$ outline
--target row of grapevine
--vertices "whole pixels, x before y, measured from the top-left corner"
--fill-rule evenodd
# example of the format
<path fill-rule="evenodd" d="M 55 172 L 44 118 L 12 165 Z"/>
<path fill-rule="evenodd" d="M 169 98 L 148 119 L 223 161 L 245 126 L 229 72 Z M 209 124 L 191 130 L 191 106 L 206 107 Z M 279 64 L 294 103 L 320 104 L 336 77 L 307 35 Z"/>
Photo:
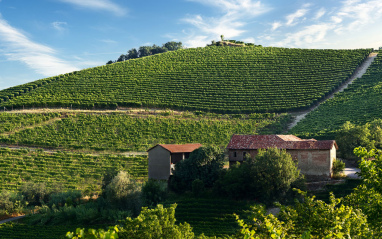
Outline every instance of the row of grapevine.
<path fill-rule="evenodd" d="M 0 133 L 11 132 L 17 129 L 19 129 L 41 123 L 48 120 L 54 118 L 59 117 L 62 115 L 59 113 L 48 113 L 36 114 L 32 113 L 22 114 L 15 114 L 7 113 L 5 114 L 0 114 Z"/>
<path fill-rule="evenodd" d="M 234 214 L 242 215 L 245 210 L 250 210 L 250 204 L 245 201 L 238 201 L 221 199 L 211 198 L 212 199 L 204 198 L 188 198 L 169 200 L 165 203 L 171 204 L 172 203 L 177 203 L 176 216 L 177 221 L 182 223 L 187 222 L 193 227 L 193 231 L 197 234 L 203 233 L 208 236 L 218 236 L 231 235 L 236 233 L 239 227 Z"/>
<path fill-rule="evenodd" d="M 286 111 L 308 107 L 332 91 L 348 78 L 370 53 L 371 49 L 347 50 L 325 50 L 295 49 L 264 47 L 245 47 L 241 48 L 219 47 L 207 47 L 175 51 L 84 70 L 58 77 L 53 81 L 26 93 L 22 90 L 11 98 L 3 97 L 0 90 L 0 107 L 12 108 L 35 107 L 107 108 L 148 106 L 146 107 L 172 108 L 186 110 L 199 110 L 223 113 L 276 112 Z"/>
<path fill-rule="evenodd" d="M 90 192 L 99 193 L 101 189 L 101 183 L 104 173 L 110 169 L 123 170 L 128 171 L 131 175 L 140 180 L 147 180 L 147 156 L 139 156 L 131 157 L 111 155 L 92 156 L 91 155 L 60 152 L 54 153 L 45 153 L 38 150 L 37 151 L 24 149 L 16 150 L 4 148 L 0 148 L 0 189 L 16 190 L 23 184 L 28 181 L 37 182 L 44 182 L 50 187 L 58 184 L 62 185 L 64 189 L 77 189 Z"/>
<path fill-rule="evenodd" d="M 66 232 L 70 231 L 74 231 L 78 226 L 74 225 L 58 226 L 43 226 L 29 225 L 25 223 L 20 223 L 10 222 L 12 223 L 0 224 L 0 239 L 19 239 L 23 238 L 34 239 L 65 239 Z"/>
<path fill-rule="evenodd" d="M 382 54 L 381 50 L 367 71 L 362 77 L 357 79 L 343 92 L 336 94 L 335 97 L 323 103 L 315 110 L 310 113 L 290 131 L 291 133 L 308 138 L 315 137 L 313 138 L 323 139 L 334 138 L 336 133 L 341 126 L 347 121 L 357 125 L 362 125 L 375 119 L 382 118 Z"/>
<path fill-rule="evenodd" d="M 233 134 L 255 134 L 267 129 L 273 133 L 280 133 L 283 128 L 288 122 L 289 116 L 284 114 L 283 115 L 267 114 L 254 114 L 249 116 L 237 118 L 227 117 L 211 117 L 163 116 L 146 116 L 138 117 L 129 115 L 125 113 L 101 114 L 87 114 L 81 113 L 77 114 L 73 113 L 68 115 L 60 120 L 43 126 L 32 128 L 27 128 L 11 134 L 0 136 L 0 142 L 8 144 L 37 146 L 44 147 L 102 150 L 137 151 L 145 151 L 152 146 L 159 143 L 188 143 L 197 142 L 205 144 L 211 144 L 225 147 Z"/>

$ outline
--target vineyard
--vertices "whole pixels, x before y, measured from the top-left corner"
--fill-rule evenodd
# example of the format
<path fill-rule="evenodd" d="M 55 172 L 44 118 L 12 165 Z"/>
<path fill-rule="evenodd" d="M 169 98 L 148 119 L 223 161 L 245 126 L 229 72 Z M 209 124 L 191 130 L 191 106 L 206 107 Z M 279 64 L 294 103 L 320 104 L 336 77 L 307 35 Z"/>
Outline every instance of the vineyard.
<path fill-rule="evenodd" d="M 372 49 L 346 50 L 329 50 L 295 49 L 268 47 L 206 47 L 174 51 L 88 69 L 37 81 L 0 91 L 0 107 L 7 110 L 15 108 L 45 107 L 96 108 L 139 107 L 141 106 L 187 110 L 199 110 L 223 113 L 282 112 L 309 107 L 323 97 L 332 91 L 349 77 L 370 53 Z"/>
<path fill-rule="evenodd" d="M 210 113 L 211 117 L 201 116 L 186 112 L 181 115 L 155 115 L 135 116 L 117 112 L 109 114 L 99 114 L 69 113 L 61 119 L 48 124 L 33 128 L 27 128 L 6 134 L 0 135 L 0 142 L 8 144 L 31 146 L 78 149 L 130 151 L 144 151 L 156 144 L 161 143 L 188 143 L 197 142 L 205 144 L 212 144 L 225 147 L 228 143 L 232 134 L 254 134 L 262 132 L 279 133 L 283 130 L 290 119 L 290 116 L 284 114 L 278 115 L 272 113 L 264 114 L 238 115 L 215 115 Z M 32 124 L 30 121 L 35 122 L 34 118 L 26 118 L 27 125 Z M 6 113 L 1 113 L 0 116 L 4 118 L 11 117 Z M 25 117 L 20 114 L 19 122 Z M 42 115 L 34 117 L 44 117 Z"/>
<path fill-rule="evenodd" d="M 57 185 L 62 185 L 64 190 L 75 189 L 91 192 L 100 192 L 102 179 L 105 172 L 110 169 L 125 170 L 139 180 L 147 180 L 147 156 L 142 156 L 130 157 L 111 155 L 95 156 L 83 154 L 77 154 L 61 152 L 53 153 L 46 153 L 40 150 L 31 150 L 25 149 L 15 150 L 4 148 L 0 148 L 0 190 L 5 189 L 13 191 L 17 190 L 24 183 L 29 181 L 34 182 L 45 182 L 48 188 Z"/>
<path fill-rule="evenodd" d="M 378 55 L 362 78 L 357 79 L 343 92 L 336 94 L 335 97 L 323 103 L 315 110 L 310 113 L 289 132 L 305 138 L 330 139 L 334 139 L 337 130 L 347 121 L 357 125 L 361 125 L 382 117 L 382 55 L 380 51 Z"/>
<path fill-rule="evenodd" d="M 75 225 L 67 226 L 40 226 L 30 225 L 23 223 L 8 223 L 0 225 L 0 239 L 18 239 L 22 238 L 37 239 L 64 239 L 67 231 L 73 230 L 77 229 Z"/>
<path fill-rule="evenodd" d="M 226 235 L 231 235 L 236 233 L 239 228 L 234 213 L 238 215 L 243 215 L 245 210 L 250 210 L 250 203 L 243 201 L 239 201 L 211 198 L 212 199 L 204 198 L 195 198 L 185 197 L 174 201 L 168 200 L 167 204 L 177 203 L 176 213 L 175 214 L 178 222 L 182 223 L 185 222 L 189 223 L 193 228 L 194 234 L 201 234 L 203 233 L 207 236 L 218 236 L 222 237 Z"/>

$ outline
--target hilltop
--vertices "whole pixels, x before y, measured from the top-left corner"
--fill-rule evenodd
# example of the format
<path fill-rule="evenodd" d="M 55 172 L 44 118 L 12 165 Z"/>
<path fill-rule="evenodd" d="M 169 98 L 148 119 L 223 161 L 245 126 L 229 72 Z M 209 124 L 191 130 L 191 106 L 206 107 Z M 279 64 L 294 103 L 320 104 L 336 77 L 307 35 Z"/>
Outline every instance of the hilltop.
<path fill-rule="evenodd" d="M 344 50 L 329 50 L 295 49 L 251 46 L 245 47 L 223 47 L 211 46 L 202 48 L 184 49 L 78 71 L 37 81 L 0 91 L 0 106 L 8 109 L 38 107 L 64 107 L 88 109 L 99 109 L 123 107 L 149 107 L 188 110 L 198 110 L 224 113 L 284 112 L 303 108 L 307 108 L 332 91 L 348 78 L 370 53 L 372 49 Z"/>

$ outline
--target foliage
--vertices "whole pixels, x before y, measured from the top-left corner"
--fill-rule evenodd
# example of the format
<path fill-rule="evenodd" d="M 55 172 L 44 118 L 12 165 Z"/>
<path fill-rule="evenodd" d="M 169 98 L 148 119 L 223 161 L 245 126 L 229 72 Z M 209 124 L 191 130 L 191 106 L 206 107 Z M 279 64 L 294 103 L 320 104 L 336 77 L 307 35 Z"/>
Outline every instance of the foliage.
<path fill-rule="evenodd" d="M 175 213 L 176 204 L 175 204 L 165 209 L 162 205 L 158 205 L 155 209 L 142 208 L 141 214 L 136 218 L 127 218 L 124 222 L 119 234 L 120 238 L 138 239 L 143 238 L 151 239 L 158 238 L 171 238 L 178 239 L 194 238 L 194 234 L 189 224 L 185 223 L 176 224 Z"/>
<path fill-rule="evenodd" d="M 292 159 L 291 155 L 284 150 L 280 150 L 275 148 L 270 148 L 266 150 L 259 150 L 255 158 L 247 158 L 247 160 L 238 166 L 230 168 L 226 174 L 222 176 L 219 185 L 223 193 L 233 198 L 249 198 L 261 200 L 261 202 L 270 203 L 274 200 L 282 200 L 291 187 L 291 184 L 300 179 L 299 172 L 295 163 Z"/>
<path fill-rule="evenodd" d="M 97 229 L 90 229 L 86 230 L 83 228 L 77 228 L 75 234 L 72 232 L 67 232 L 66 237 L 72 239 L 72 238 L 76 239 L 80 238 L 93 239 L 115 239 L 119 238 L 118 235 L 118 227 L 116 226 L 108 229 L 108 231 L 101 229 L 95 230 Z"/>
<path fill-rule="evenodd" d="M 278 205 L 281 209 L 280 213 L 278 217 L 282 221 L 287 225 L 286 230 L 288 234 L 301 235 L 308 230 L 312 238 L 371 238 L 371 232 L 368 226 L 366 217 L 361 210 L 352 208 L 352 207 L 341 204 L 341 199 L 337 199 L 331 194 L 329 205 L 320 200 L 315 200 L 314 197 L 307 197 L 306 194 L 300 191 L 304 197 L 303 202 L 296 201 L 295 206 L 286 206 Z"/>
<path fill-rule="evenodd" d="M 192 183 L 192 192 L 195 196 L 199 196 L 204 192 L 205 188 L 203 181 L 199 179 L 195 179 Z"/>
<path fill-rule="evenodd" d="M 23 184 L 20 189 L 21 193 L 21 194 L 29 204 L 35 205 L 39 205 L 40 204 L 48 201 L 50 193 L 50 190 L 47 188 L 45 183 L 26 182 L 28 183 Z"/>
<path fill-rule="evenodd" d="M 147 156 L 131 156 L 129 157 L 117 155 L 102 155 L 96 156 L 78 153 L 69 153 L 63 152 L 49 153 L 37 150 L 16 150 L 0 148 L 0 164 L 2 169 L 0 172 L 0 189 L 6 189 L 12 191 L 17 191 L 23 187 L 25 199 L 35 204 L 39 204 L 42 195 L 45 202 L 49 199 L 48 195 L 53 192 L 71 190 L 81 190 L 86 195 L 93 195 L 101 192 L 101 182 L 103 174 L 110 169 L 121 170 L 128 171 L 134 178 L 139 179 L 147 178 Z"/>
<path fill-rule="evenodd" d="M 111 181 L 106 187 L 105 192 L 106 199 L 114 206 L 120 209 L 131 210 L 136 216 L 139 212 L 141 207 L 140 195 L 141 197 L 141 185 L 134 180 L 128 173 L 124 171 L 120 171 Z"/>
<path fill-rule="evenodd" d="M 166 198 L 168 193 L 167 185 L 168 185 L 167 181 L 163 180 L 159 180 L 149 179 L 142 187 L 142 202 L 144 206 L 149 207 L 154 207 L 159 203 L 163 202 Z"/>
<path fill-rule="evenodd" d="M 77 190 L 68 190 L 70 191 L 53 193 L 50 196 L 48 206 L 51 207 L 54 205 L 57 207 L 66 205 L 69 206 L 76 206 L 80 203 L 80 199 L 82 195 L 81 191 Z"/>
<path fill-rule="evenodd" d="M 340 176 L 343 172 L 343 171 L 345 168 L 345 164 L 342 160 L 338 159 L 335 159 L 333 162 L 332 168 L 333 176 L 336 177 Z"/>
<path fill-rule="evenodd" d="M 192 189 L 192 182 L 196 179 L 200 179 L 206 187 L 212 187 L 214 183 L 218 178 L 220 173 L 223 168 L 224 162 L 224 154 L 220 148 L 213 146 L 202 146 L 192 152 L 188 158 L 179 162 L 175 165 L 175 169 L 170 179 L 170 187 L 177 192 L 181 192 Z"/>
<path fill-rule="evenodd" d="M 369 122 L 365 125 L 357 126 L 353 124 L 348 121 L 339 130 L 336 135 L 336 141 L 339 148 L 339 152 L 341 157 L 350 159 L 355 157 L 352 150 L 356 147 L 361 146 L 369 148 L 374 148 L 374 142 L 371 137 L 370 126 Z"/>
<path fill-rule="evenodd" d="M 145 151 L 149 148 L 159 143 L 182 143 L 199 142 L 205 144 L 211 144 L 226 147 L 233 133 L 252 134 L 261 130 L 270 125 L 270 133 L 280 133 L 284 127 L 288 124 L 290 117 L 284 114 L 280 115 L 272 114 L 239 115 L 242 118 L 234 118 L 228 115 L 219 115 L 211 114 L 195 115 L 186 111 L 180 115 L 166 117 L 159 115 L 155 116 L 146 114 L 141 117 L 132 116 L 127 113 L 93 114 L 75 114 L 67 115 L 67 117 L 47 125 L 32 128 L 28 128 L 6 135 L 0 136 L 0 141 L 8 144 L 29 145 L 47 147 L 81 149 L 124 151 Z"/>
<path fill-rule="evenodd" d="M 132 212 L 129 210 L 125 210 L 117 209 L 102 197 L 100 197 L 95 201 L 90 201 L 90 202 L 74 206 L 66 204 L 62 206 L 58 206 L 54 205 L 51 207 L 44 205 L 40 207 L 35 208 L 36 213 L 27 216 L 27 222 L 32 225 L 86 225 L 100 223 L 116 223 L 120 220 L 124 219 L 128 216 L 132 216 Z"/>
<path fill-rule="evenodd" d="M 9 215 L 13 213 L 19 213 L 23 211 L 27 205 L 28 204 L 24 199 L 22 195 L 16 192 L 12 192 L 4 189 L 0 192 L 0 216 L 5 215 Z"/>
<path fill-rule="evenodd" d="M 107 64 L 124 61 L 137 58 L 153 55 L 160 53 L 182 49 L 184 48 L 182 44 L 182 42 L 177 42 L 171 41 L 162 45 L 162 47 L 158 46 L 154 44 L 153 46 L 143 46 L 139 47 L 139 50 L 138 50 L 134 48 L 130 49 L 126 55 L 122 54 L 116 61 L 108 61 Z"/>
<path fill-rule="evenodd" d="M 338 93 L 332 98 L 322 103 L 318 108 L 311 112 L 289 132 L 303 138 L 332 139 L 336 136 L 338 129 L 348 121 L 356 125 L 360 126 L 373 121 L 373 120 L 382 118 L 382 91 L 382 54 L 380 52 L 362 77 L 357 79 L 342 92 Z M 379 127 L 379 130 L 372 130 L 378 135 L 372 135 L 371 138 L 378 139 L 375 146 L 381 149 L 381 123 L 375 127 Z M 365 147 L 368 145 L 351 145 L 348 152 L 351 153 L 354 147 L 361 146 Z M 354 139 L 349 142 L 353 143 Z"/>
<path fill-rule="evenodd" d="M 340 204 L 341 199 L 335 199 L 332 194 L 329 205 L 319 200 L 315 200 L 314 197 L 307 197 L 306 194 L 300 191 L 304 197 L 302 202 L 296 201 L 296 204 L 292 206 L 283 206 L 278 204 L 280 211 L 276 218 L 271 214 L 266 215 L 265 208 L 259 205 L 253 207 L 247 220 L 238 220 L 241 229 L 237 235 L 237 238 L 250 238 L 254 239 L 271 238 L 353 238 L 372 238 L 372 232 L 368 227 L 366 216 L 362 214 L 361 210 L 351 208 Z"/>
<path fill-rule="evenodd" d="M 0 91 L 0 107 L 12 108 L 35 107 L 64 107 L 94 109 L 92 108 L 142 107 L 167 108 L 185 110 L 200 110 L 208 112 L 227 113 L 282 112 L 309 107 L 331 92 L 350 76 L 371 51 L 371 49 L 345 50 L 335 50 L 293 49 L 270 47 L 212 47 L 184 49 L 126 61 L 83 70 L 42 80 L 46 84 L 40 84 L 40 81 Z M 147 52 L 145 48 L 141 50 Z"/>
<path fill-rule="evenodd" d="M 362 159 L 359 167 L 361 171 L 359 174 L 362 179 L 362 184 L 356 188 L 352 194 L 348 195 L 345 199 L 345 204 L 352 206 L 352 207 L 361 209 L 363 213 L 367 216 L 370 227 L 374 229 L 377 238 L 382 236 L 382 224 L 381 220 L 382 214 L 382 151 L 373 149 L 369 151 L 362 147 L 354 148 L 354 154 Z"/>

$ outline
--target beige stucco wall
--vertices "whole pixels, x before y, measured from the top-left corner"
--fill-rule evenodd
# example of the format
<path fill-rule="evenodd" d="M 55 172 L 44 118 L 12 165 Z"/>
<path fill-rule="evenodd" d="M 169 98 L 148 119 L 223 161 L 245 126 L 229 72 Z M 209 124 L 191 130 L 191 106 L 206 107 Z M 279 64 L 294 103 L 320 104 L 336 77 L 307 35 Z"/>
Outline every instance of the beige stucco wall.
<path fill-rule="evenodd" d="M 287 150 L 287 152 L 291 154 L 293 159 L 297 159 L 298 163 L 298 167 L 303 174 L 310 176 L 318 176 L 331 177 L 331 171 L 333 161 L 332 157 L 334 153 L 333 150 Z"/>
<path fill-rule="evenodd" d="M 290 153 L 293 159 L 298 162 L 298 167 L 303 174 L 311 176 L 317 176 L 330 177 L 332 173 L 332 169 L 333 159 L 336 158 L 336 148 L 334 147 L 330 150 L 287 150 L 288 153 Z M 239 161 L 243 161 L 243 152 L 251 153 L 250 154 L 253 159 L 257 155 L 257 150 L 229 150 L 228 152 L 229 160 L 230 162 Z M 234 152 L 236 151 L 237 157 L 234 157 Z"/>
<path fill-rule="evenodd" d="M 168 180 L 168 179 L 170 175 L 170 164 L 171 164 L 170 160 L 171 156 L 170 157 L 170 152 L 158 145 L 157 145 L 148 152 L 148 170 L 149 178 L 161 180 Z"/>

